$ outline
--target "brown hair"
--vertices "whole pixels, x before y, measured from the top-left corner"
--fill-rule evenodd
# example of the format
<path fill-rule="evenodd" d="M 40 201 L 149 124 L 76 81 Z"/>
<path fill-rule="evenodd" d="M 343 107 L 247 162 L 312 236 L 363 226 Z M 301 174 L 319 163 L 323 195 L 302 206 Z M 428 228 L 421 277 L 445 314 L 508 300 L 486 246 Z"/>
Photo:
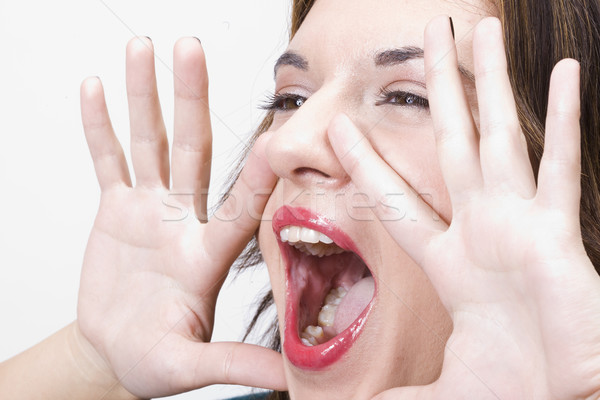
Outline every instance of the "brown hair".
<path fill-rule="evenodd" d="M 539 163 L 543 150 L 544 131 L 550 75 L 554 65 L 563 58 L 574 58 L 581 63 L 581 136 L 582 166 L 581 182 L 582 192 L 580 218 L 583 241 L 588 255 L 600 274 L 600 136 L 598 130 L 600 126 L 600 4 L 599 0 L 547 0 L 543 1 L 497 0 L 504 31 L 509 74 L 515 96 L 522 129 L 526 137 L 535 164 Z"/>
<path fill-rule="evenodd" d="M 582 192 L 580 217 L 583 241 L 588 255 L 597 270 L 600 274 L 600 165 L 600 136 L 597 131 L 600 127 L 600 0 L 494 0 L 504 31 L 508 68 L 522 129 L 526 138 L 536 174 L 543 151 L 544 132 L 550 75 L 554 65 L 563 58 L 574 58 L 581 63 L 581 129 L 582 171 L 581 178 Z M 295 35 L 316 0 L 293 0 L 291 21 L 290 40 Z M 240 268 L 258 264 L 262 258 L 255 238 L 249 245 L 238 261 Z M 274 303 L 271 291 L 261 300 L 244 340 L 256 325 L 264 311 Z M 281 352 L 281 344 L 276 320 L 271 326 L 271 336 L 267 345 Z M 274 115 L 269 113 L 255 133 L 254 139 L 269 129 Z M 290 397 L 284 392 L 273 392 L 269 398 L 282 400 Z M 239 163 L 234 176 L 238 174 L 243 163 Z"/>

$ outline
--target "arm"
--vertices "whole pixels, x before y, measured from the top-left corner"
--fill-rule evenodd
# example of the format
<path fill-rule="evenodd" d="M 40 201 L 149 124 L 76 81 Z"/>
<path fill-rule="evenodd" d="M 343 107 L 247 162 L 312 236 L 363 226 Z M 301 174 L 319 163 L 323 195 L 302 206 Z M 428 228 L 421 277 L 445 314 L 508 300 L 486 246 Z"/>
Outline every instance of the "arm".
<path fill-rule="evenodd" d="M 95 399 L 128 400 L 137 398 L 122 387 L 106 363 L 83 336 L 80 331 L 77 322 L 73 322 L 46 339 L 31 348 L 0 364 L 0 398 L 13 399 L 19 398 L 52 400 L 57 399 Z"/>

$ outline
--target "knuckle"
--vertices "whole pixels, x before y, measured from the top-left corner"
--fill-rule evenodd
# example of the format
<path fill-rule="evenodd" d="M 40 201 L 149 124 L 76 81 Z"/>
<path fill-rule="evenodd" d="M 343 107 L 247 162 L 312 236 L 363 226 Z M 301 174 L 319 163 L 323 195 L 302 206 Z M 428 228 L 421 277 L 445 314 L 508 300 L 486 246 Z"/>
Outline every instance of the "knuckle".
<path fill-rule="evenodd" d="M 207 74 L 202 74 L 197 77 L 195 82 L 187 82 L 175 76 L 176 82 L 176 95 L 178 99 L 193 103 L 201 106 L 208 107 L 209 103 L 209 96 L 208 94 L 209 82 Z M 193 63 L 197 65 L 197 62 Z"/>
<path fill-rule="evenodd" d="M 109 148 L 99 149 L 94 153 L 93 157 L 96 163 L 103 163 L 106 165 L 116 165 L 124 156 L 123 151 L 119 149 L 115 149 L 111 147 L 107 147 Z"/>
<path fill-rule="evenodd" d="M 580 110 L 569 105 L 565 104 L 560 104 L 556 106 L 549 109 L 547 117 L 550 119 L 558 121 L 566 121 L 579 120 L 580 116 Z"/>
<path fill-rule="evenodd" d="M 127 94 L 129 98 L 135 99 L 139 101 L 152 102 L 157 101 L 158 99 L 157 93 L 154 86 L 149 85 L 139 88 L 127 88 Z"/>
<path fill-rule="evenodd" d="M 208 92 L 208 80 L 204 78 L 200 84 L 200 89 L 196 90 L 189 86 L 184 83 L 182 87 L 178 88 L 177 97 L 181 99 L 186 101 L 199 103 L 202 105 L 208 106 L 209 99 Z"/>
<path fill-rule="evenodd" d="M 168 145 L 168 143 L 165 130 L 159 129 L 154 132 L 149 133 L 146 131 L 140 131 L 136 130 L 132 130 L 130 135 L 132 143 L 138 144 L 161 145 Z"/>
<path fill-rule="evenodd" d="M 507 71 L 505 67 L 501 65 L 498 65 L 497 60 L 494 60 L 494 62 L 484 63 L 480 64 L 478 68 L 476 68 L 475 73 L 475 77 L 476 81 L 480 81 L 484 80 L 489 81 L 495 81 L 502 77 L 507 77 Z"/>
<path fill-rule="evenodd" d="M 516 135 L 521 133 L 521 128 L 519 122 L 515 120 L 495 119 L 490 120 L 482 124 L 481 129 L 481 137 L 506 137 L 510 134 L 514 133 Z"/>
<path fill-rule="evenodd" d="M 82 123 L 83 124 L 84 132 L 89 133 L 100 131 L 104 131 L 105 129 L 110 128 L 110 123 L 102 118 L 97 118 L 95 119 L 91 118 L 87 118 L 89 119 L 84 119 Z"/>
<path fill-rule="evenodd" d="M 175 136 L 173 140 L 173 148 L 180 150 L 187 153 L 206 153 L 210 156 L 212 145 L 212 138 L 208 135 L 196 135 L 196 137 L 183 139 L 182 137 Z"/>

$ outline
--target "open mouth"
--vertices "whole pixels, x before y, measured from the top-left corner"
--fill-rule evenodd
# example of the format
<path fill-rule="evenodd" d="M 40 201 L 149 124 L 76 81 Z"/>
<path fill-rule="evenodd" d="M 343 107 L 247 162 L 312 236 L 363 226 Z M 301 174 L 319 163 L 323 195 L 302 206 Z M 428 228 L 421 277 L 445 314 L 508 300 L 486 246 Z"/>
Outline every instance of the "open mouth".
<path fill-rule="evenodd" d="M 304 208 L 284 207 L 277 210 L 273 220 L 273 226 L 286 268 L 286 307 L 284 341 L 283 345 L 285 353 L 290 362 L 299 368 L 311 370 L 321 369 L 336 361 L 351 348 L 361 332 L 372 306 L 376 291 L 374 279 L 370 270 L 359 254 L 354 244 L 348 236 L 324 217 L 319 216 Z"/>

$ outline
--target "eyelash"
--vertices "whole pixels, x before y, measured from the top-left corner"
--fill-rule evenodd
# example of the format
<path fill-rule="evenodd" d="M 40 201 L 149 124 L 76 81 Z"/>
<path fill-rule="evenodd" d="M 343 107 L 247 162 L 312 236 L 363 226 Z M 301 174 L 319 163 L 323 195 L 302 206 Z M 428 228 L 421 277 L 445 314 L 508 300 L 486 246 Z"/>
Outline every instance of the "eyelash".
<path fill-rule="evenodd" d="M 380 100 L 376 102 L 377 106 L 388 104 L 397 106 L 412 107 L 416 107 L 425 109 L 429 109 L 429 104 L 428 99 L 422 97 L 409 92 L 401 91 L 391 91 L 382 87 L 380 96 Z"/>
<path fill-rule="evenodd" d="M 417 107 L 425 109 L 429 109 L 429 103 L 427 99 L 411 93 L 403 91 L 391 91 L 382 87 L 381 91 L 380 98 L 375 104 L 378 106 L 388 104 L 406 107 Z M 289 111 L 301 107 L 307 99 L 306 97 L 294 94 L 284 93 L 282 94 L 274 94 L 269 96 L 263 105 L 260 106 L 261 109 L 269 111 Z"/>
<path fill-rule="evenodd" d="M 307 99 L 306 97 L 294 94 L 286 93 L 281 94 L 277 94 L 269 95 L 264 104 L 260 106 L 261 109 L 269 111 L 289 111 L 293 109 L 299 108 Z M 292 102 L 292 108 L 289 108 L 290 104 L 285 104 L 288 102 Z"/>

